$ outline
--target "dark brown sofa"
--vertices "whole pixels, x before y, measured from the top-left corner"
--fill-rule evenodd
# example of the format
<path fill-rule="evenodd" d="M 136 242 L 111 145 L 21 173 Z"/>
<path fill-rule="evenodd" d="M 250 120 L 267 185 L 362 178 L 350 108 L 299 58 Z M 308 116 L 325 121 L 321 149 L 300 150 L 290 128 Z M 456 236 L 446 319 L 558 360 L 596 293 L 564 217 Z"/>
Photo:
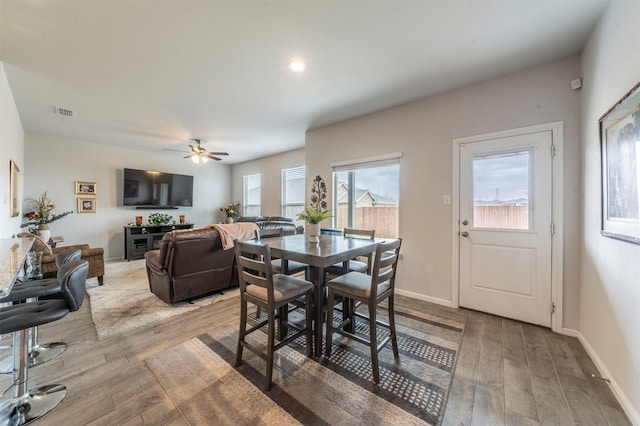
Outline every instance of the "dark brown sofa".
<path fill-rule="evenodd" d="M 184 230 L 176 230 L 166 233 L 161 241 L 159 250 L 145 252 L 146 267 L 150 289 L 153 293 L 168 304 L 194 299 L 214 292 L 223 290 L 237 284 L 237 278 L 233 279 L 234 249 L 223 250 L 222 242 L 218 233 L 215 229 L 207 227 Z"/>

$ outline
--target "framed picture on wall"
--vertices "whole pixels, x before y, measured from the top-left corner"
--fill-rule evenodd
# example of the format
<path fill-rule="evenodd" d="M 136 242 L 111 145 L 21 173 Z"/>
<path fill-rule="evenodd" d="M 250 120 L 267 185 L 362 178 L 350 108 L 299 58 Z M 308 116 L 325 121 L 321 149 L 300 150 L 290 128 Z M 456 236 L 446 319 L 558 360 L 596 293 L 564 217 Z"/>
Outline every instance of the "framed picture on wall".
<path fill-rule="evenodd" d="M 600 128 L 602 172 L 602 222 L 601 235 L 622 240 L 640 245 L 640 82 L 600 118 L 599 122 Z"/>
<path fill-rule="evenodd" d="M 77 212 L 80 213 L 96 213 L 96 199 L 94 198 L 78 198 L 77 201 Z"/>
<path fill-rule="evenodd" d="M 91 195 L 96 195 L 97 193 L 97 184 L 94 182 L 88 182 L 76 181 L 75 184 L 75 193 L 78 195 L 82 194 Z"/>

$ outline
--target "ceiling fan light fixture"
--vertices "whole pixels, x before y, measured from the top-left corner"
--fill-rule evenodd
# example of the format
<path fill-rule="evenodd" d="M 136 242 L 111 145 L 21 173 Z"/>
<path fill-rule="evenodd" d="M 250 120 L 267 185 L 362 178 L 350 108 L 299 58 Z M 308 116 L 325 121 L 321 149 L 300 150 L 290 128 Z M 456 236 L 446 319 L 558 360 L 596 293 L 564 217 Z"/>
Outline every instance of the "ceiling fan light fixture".
<path fill-rule="evenodd" d="M 200 158 L 203 164 L 208 162 L 209 159 L 205 156 L 207 155 L 201 155 Z"/>
<path fill-rule="evenodd" d="M 192 160 L 195 164 L 199 164 L 200 157 L 198 155 L 194 155 L 190 158 L 192 158 Z"/>

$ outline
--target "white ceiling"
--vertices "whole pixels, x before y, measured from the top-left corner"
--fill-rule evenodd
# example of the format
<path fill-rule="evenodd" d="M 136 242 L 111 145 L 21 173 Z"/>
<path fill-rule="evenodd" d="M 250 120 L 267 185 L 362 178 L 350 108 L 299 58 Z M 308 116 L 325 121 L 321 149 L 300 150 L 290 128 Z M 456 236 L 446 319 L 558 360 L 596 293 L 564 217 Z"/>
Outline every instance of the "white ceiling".
<path fill-rule="evenodd" d="M 230 164 L 302 147 L 306 130 L 439 93 L 580 52 L 607 0 L 516 0 L 332 1 L 206 1 L 182 0 L 94 1 L 72 0 L 42 1 L 0 0 L 0 53 L 25 131 L 41 133 L 180 156 L 162 148 L 183 149 L 191 136 L 206 138 L 206 149 L 231 153 L 223 162 Z M 305 58 L 307 71 L 298 75 L 286 68 L 293 57 Z M 74 110 L 75 118 L 63 118 L 52 113 L 54 106 Z"/>

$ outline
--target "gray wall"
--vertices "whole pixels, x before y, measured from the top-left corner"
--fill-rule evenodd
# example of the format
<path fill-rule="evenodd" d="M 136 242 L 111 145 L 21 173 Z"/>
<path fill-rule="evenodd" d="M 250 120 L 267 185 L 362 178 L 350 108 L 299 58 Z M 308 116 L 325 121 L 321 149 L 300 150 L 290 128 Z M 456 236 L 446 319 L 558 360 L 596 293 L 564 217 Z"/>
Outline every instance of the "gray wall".
<path fill-rule="evenodd" d="M 124 254 L 123 226 L 134 221 L 136 215 L 142 215 L 145 223 L 151 213 L 160 212 L 172 215 L 177 222 L 179 214 L 185 214 L 187 222 L 200 226 L 224 220 L 219 208 L 230 201 L 231 180 L 231 168 L 223 163 L 211 162 L 197 165 L 177 153 L 145 152 L 62 138 L 41 134 L 25 133 L 25 195 L 31 197 L 38 197 L 44 190 L 56 204 L 56 212 L 72 210 L 73 214 L 50 224 L 52 235 L 63 235 L 66 244 L 86 243 L 96 247 L 104 247 L 106 258 L 122 258 Z M 122 206 L 122 174 L 124 168 L 146 169 L 194 176 L 194 192 L 193 207 L 174 210 L 139 210 Z M 77 214 L 75 188 L 75 181 L 97 182 L 97 212 L 93 214 Z"/>
<path fill-rule="evenodd" d="M 580 250 L 581 269 L 580 316 L 579 328 L 583 342 L 605 376 L 613 379 L 613 389 L 626 405 L 634 424 L 640 423 L 640 246 L 600 236 L 601 216 L 601 190 L 600 141 L 598 131 L 598 119 L 640 80 L 640 33 L 638 29 L 640 14 L 640 2 L 614 2 L 608 8 L 591 35 L 582 55 L 582 67 L 584 80 L 582 117 L 583 147 L 583 169 L 582 176 L 584 188 L 582 239 Z"/>
<path fill-rule="evenodd" d="M 300 149 L 266 157 L 261 159 L 237 164 L 232 167 L 232 192 L 234 201 L 243 201 L 243 176 L 257 173 L 261 173 L 261 214 L 265 216 L 277 216 L 281 215 L 282 196 L 281 191 L 281 170 L 287 168 L 296 167 L 305 165 L 305 149 Z"/>
<path fill-rule="evenodd" d="M 452 140 L 456 138 L 557 121 L 564 121 L 564 322 L 564 328 L 576 329 L 578 325 L 579 284 L 578 273 L 579 208 L 580 166 L 580 92 L 571 90 L 569 82 L 580 75 L 580 57 L 570 57 L 450 92 L 308 132 L 306 142 L 307 177 L 319 175 L 331 181 L 331 162 L 372 156 L 399 151 L 403 152 L 400 169 L 400 234 L 403 238 L 403 260 L 399 266 L 398 286 L 405 294 L 442 303 L 450 303 L 452 296 L 452 207 L 443 203 L 443 195 L 452 194 Z"/>

